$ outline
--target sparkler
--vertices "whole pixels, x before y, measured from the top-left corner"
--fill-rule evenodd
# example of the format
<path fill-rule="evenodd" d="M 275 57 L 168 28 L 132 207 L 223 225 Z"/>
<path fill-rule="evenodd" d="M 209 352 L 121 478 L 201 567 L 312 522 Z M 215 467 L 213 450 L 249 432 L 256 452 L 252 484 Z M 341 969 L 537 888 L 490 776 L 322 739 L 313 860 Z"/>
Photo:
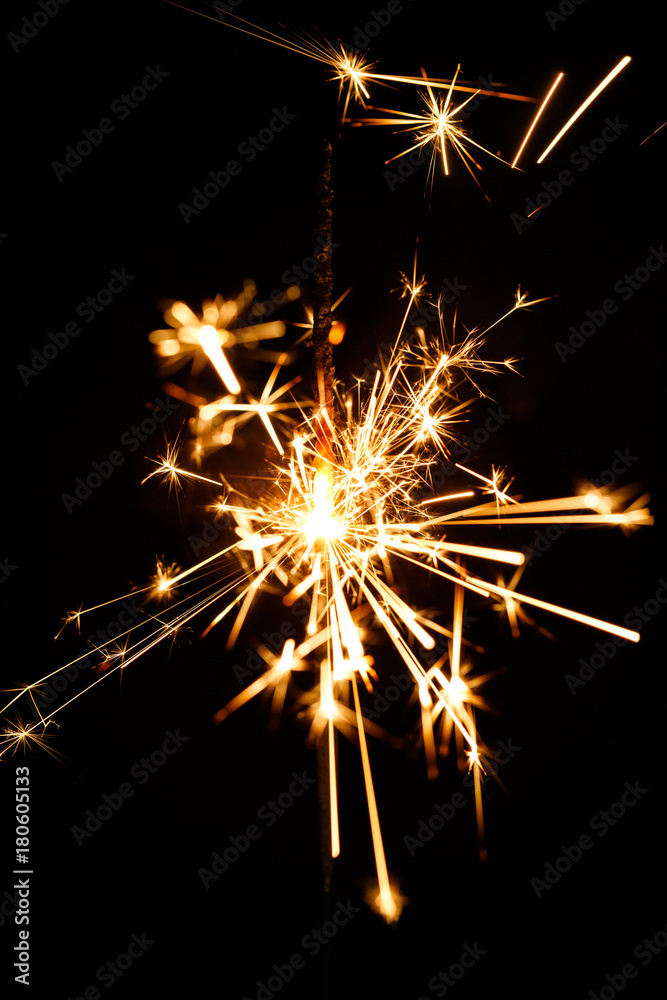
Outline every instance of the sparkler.
<path fill-rule="evenodd" d="M 465 595 L 501 599 L 515 632 L 525 604 L 636 641 L 636 632 L 548 602 L 487 578 L 484 563 L 522 567 L 524 554 L 507 548 L 473 543 L 465 532 L 478 525 L 568 523 L 623 526 L 626 530 L 652 521 L 643 497 L 621 511 L 613 498 L 598 491 L 538 502 L 512 498 L 498 470 L 488 476 L 459 466 L 469 488 L 438 497 L 428 485 L 439 454 L 447 456 L 469 401 L 461 391 L 483 375 L 514 368 L 514 359 L 486 360 L 480 356 L 488 330 L 449 337 L 442 314 L 437 338 L 422 334 L 416 346 L 401 342 L 405 322 L 422 285 L 412 280 L 404 316 L 390 358 L 368 388 L 360 382 L 347 393 L 337 387 L 329 405 L 326 390 L 312 413 L 300 402 L 300 425 L 276 448 L 275 483 L 259 495 L 250 495 L 226 478 L 214 479 L 183 467 L 172 450 L 152 474 L 225 490 L 215 505 L 233 523 L 233 538 L 211 555 L 185 570 L 163 566 L 144 594 L 172 595 L 170 610 L 153 612 L 119 638 L 125 645 L 102 652 L 105 670 L 89 687 L 134 663 L 145 651 L 176 634 L 195 617 L 208 612 L 207 632 L 227 618 L 233 618 L 226 647 L 232 648 L 262 591 L 280 591 L 287 606 L 304 599 L 310 608 L 304 637 L 289 639 L 276 657 L 259 647 L 268 670 L 215 715 L 219 722 L 263 691 L 272 691 L 274 718 L 286 703 L 292 671 L 314 670 L 315 679 L 306 710 L 313 742 L 324 734 L 329 748 L 331 844 L 334 857 L 340 846 L 334 740 L 336 730 L 359 742 L 378 878 L 376 907 L 388 921 L 398 918 L 401 894 L 392 884 L 385 857 L 365 735 L 382 735 L 361 713 L 358 679 L 371 691 L 376 674 L 364 644 L 371 622 L 384 631 L 411 676 L 419 701 L 428 775 L 437 773 L 437 760 L 454 733 L 458 754 L 473 774 L 481 848 L 484 853 L 481 785 L 487 751 L 477 731 L 475 709 L 483 707 L 477 680 L 464 670 L 462 625 Z M 415 569 L 453 585 L 454 601 L 451 627 L 442 626 L 412 604 L 403 581 Z M 448 639 L 448 652 L 432 667 L 425 666 L 418 650 L 433 651 L 438 635 Z M 65 704 L 25 729 L 26 734 L 43 731 Z M 519 291 L 504 319 L 535 301 Z M 190 582 L 198 588 L 191 599 L 178 596 Z M 492 498 L 481 503 L 465 499 L 480 493 Z M 78 622 L 87 611 L 79 610 L 69 617 Z M 41 680 L 23 692 L 30 698 Z M 276 431 L 267 432 L 275 446 Z"/>
<path fill-rule="evenodd" d="M 441 457 L 447 457 L 471 403 L 484 394 L 478 384 L 482 377 L 514 369 L 516 359 L 487 360 L 482 353 L 488 333 L 514 313 L 542 301 L 517 291 L 513 307 L 486 329 L 457 336 L 455 324 L 450 334 L 441 309 L 436 336 L 420 329 L 416 343 L 404 342 L 403 333 L 412 308 L 425 287 L 422 279 L 405 279 L 403 292 L 408 301 L 389 357 L 368 386 L 361 379 L 347 392 L 333 380 L 330 259 L 325 252 L 315 277 L 313 336 L 316 376 L 313 401 L 293 395 L 299 379 L 277 384 L 290 355 L 265 352 L 257 343 L 284 335 L 283 323 L 245 323 L 256 289 L 249 283 L 236 299 L 205 302 L 199 315 L 183 302 L 171 302 L 164 315 L 169 327 L 150 334 L 165 372 L 172 373 L 191 361 L 193 375 L 211 365 L 226 392 L 213 400 L 170 385 L 170 391 L 194 407 L 195 458 L 200 468 L 250 416 L 258 416 L 275 454 L 272 485 L 260 491 L 246 489 L 232 470 L 218 464 L 212 477 L 180 463 L 178 448 L 172 445 L 146 479 L 161 475 L 171 486 L 189 482 L 215 492 L 213 506 L 234 526 L 220 549 L 186 569 L 160 564 L 152 582 L 131 594 L 144 594 L 144 619 L 119 636 L 115 646 L 100 650 L 100 673 L 88 687 L 31 724 L 9 725 L 2 740 L 6 752 L 44 735 L 58 713 L 92 687 L 132 666 L 145 652 L 174 637 L 196 618 L 206 616 L 204 635 L 229 618 L 228 649 L 233 647 L 262 594 L 280 594 L 286 607 L 305 600 L 309 610 L 303 636 L 287 640 L 277 655 L 258 647 L 268 670 L 214 715 L 219 723 L 260 693 L 271 692 L 274 723 L 293 691 L 292 674 L 310 671 L 314 676 L 311 691 L 297 695 L 310 725 L 309 740 L 326 746 L 329 833 L 332 858 L 341 851 L 335 742 L 337 732 L 359 744 L 377 875 L 372 904 L 388 922 L 398 919 L 403 901 L 387 867 L 366 736 L 393 739 L 362 715 L 359 681 L 371 692 L 378 676 L 367 648 L 381 630 L 413 680 L 420 722 L 416 739 L 423 745 L 429 778 L 438 775 L 438 759 L 454 744 L 460 767 L 472 772 L 481 855 L 485 857 L 482 783 L 488 751 L 477 729 L 476 713 L 485 707 L 480 691 L 485 677 L 475 676 L 463 650 L 474 645 L 463 636 L 464 604 L 469 597 L 495 600 L 504 611 L 516 636 L 520 622 L 533 625 L 524 604 L 636 642 L 637 632 L 516 590 L 526 559 L 515 549 L 478 543 L 468 528 L 553 523 L 621 526 L 626 532 L 653 522 L 643 495 L 627 505 L 623 495 L 591 490 L 582 495 L 534 501 L 512 495 L 502 472 L 491 466 L 490 476 L 459 465 L 463 487 L 435 496 L 431 479 Z M 454 78 L 446 81 L 376 74 L 366 58 L 312 40 L 288 41 L 236 18 L 233 27 L 327 64 L 345 93 L 343 119 L 352 100 L 366 108 L 370 81 L 426 86 L 427 107 L 423 115 L 385 111 L 396 119 L 364 119 L 367 124 L 398 124 L 413 132 L 417 148 L 431 143 L 448 173 L 447 144 L 459 154 L 470 173 L 478 166 L 466 145 L 484 149 L 466 136 L 454 117 L 468 101 L 452 107 L 453 91 L 482 92 Z M 410 599 L 408 580 L 416 572 L 452 588 L 452 613 L 445 626 Z M 273 361 L 273 368 L 258 399 L 246 392 L 233 351 L 254 346 L 254 358 Z M 540 158 L 540 162 L 576 118 L 628 61 L 627 56 L 579 109 Z M 5 712 L 21 698 L 31 699 L 53 672 L 21 689 L 1 711 Z M 447 640 L 447 651 L 431 666 L 427 658 L 441 636 Z M 510 583 L 485 568 L 489 564 L 513 567 Z M 67 622 L 76 623 L 99 606 L 69 613 Z M 513 166 L 557 84 L 557 80 L 540 108 Z M 150 610 L 149 600 L 172 598 L 166 609 Z M 321 201 L 324 231 L 331 216 L 326 196 Z M 327 168 L 321 186 L 327 196 Z M 518 100 L 532 99 L 485 91 Z"/>

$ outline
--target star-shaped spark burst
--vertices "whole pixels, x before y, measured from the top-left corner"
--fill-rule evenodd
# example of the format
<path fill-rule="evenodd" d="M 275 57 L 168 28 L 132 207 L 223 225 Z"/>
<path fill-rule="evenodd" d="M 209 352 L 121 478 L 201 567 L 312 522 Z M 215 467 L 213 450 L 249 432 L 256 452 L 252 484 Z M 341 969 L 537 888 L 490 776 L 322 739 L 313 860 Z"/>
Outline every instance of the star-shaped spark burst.
<path fill-rule="evenodd" d="M 182 301 L 171 301 L 163 315 L 170 328 L 155 330 L 150 335 L 150 341 L 154 344 L 157 355 L 162 359 L 161 370 L 166 373 L 175 371 L 191 360 L 193 374 L 197 375 L 208 361 L 215 369 L 229 393 L 237 395 L 241 392 L 241 386 L 231 366 L 227 352 L 235 345 L 255 346 L 261 340 L 278 338 L 284 334 L 284 324 L 279 321 L 249 323 L 243 325 L 241 318 L 249 309 L 256 295 L 256 288 L 252 282 L 246 282 L 242 292 L 234 299 L 227 300 L 218 295 L 214 300 L 203 302 L 201 315 L 197 315 Z"/>
<path fill-rule="evenodd" d="M 433 83 L 422 69 L 426 90 L 421 93 L 423 107 L 421 113 L 416 113 L 378 107 L 369 110 L 379 111 L 390 117 L 369 117 L 358 119 L 343 119 L 354 126 L 372 125 L 391 126 L 404 126 L 397 131 L 413 133 L 413 142 L 408 147 L 386 161 L 387 164 L 422 148 L 431 147 L 432 151 L 428 174 L 429 178 L 433 183 L 437 156 L 441 158 L 444 172 L 447 176 L 450 172 L 448 148 L 460 158 L 478 186 L 482 190 L 472 166 L 481 172 L 482 168 L 468 147 L 473 147 L 502 162 L 507 162 L 475 141 L 461 125 L 462 118 L 458 117 L 465 107 L 480 91 L 475 91 L 461 103 L 454 105 L 452 99 L 456 80 L 460 69 L 459 65 L 445 97 L 434 93 Z"/>

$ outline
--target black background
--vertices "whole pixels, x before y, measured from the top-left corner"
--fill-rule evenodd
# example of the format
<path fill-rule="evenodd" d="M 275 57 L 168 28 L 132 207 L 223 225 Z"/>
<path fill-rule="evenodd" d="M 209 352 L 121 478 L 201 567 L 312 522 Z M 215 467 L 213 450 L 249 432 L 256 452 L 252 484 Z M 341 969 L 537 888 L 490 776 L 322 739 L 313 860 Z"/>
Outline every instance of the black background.
<path fill-rule="evenodd" d="M 341 311 L 349 330 L 335 360 L 343 382 L 393 336 L 402 309 L 391 291 L 412 263 L 416 238 L 433 295 L 446 279 L 466 287 L 457 304 L 459 324 L 486 326 L 510 306 L 516 286 L 553 299 L 495 330 L 488 353 L 521 357 L 520 371 L 485 386 L 512 416 L 475 461 L 478 469 L 507 464 L 527 498 L 564 495 L 610 468 L 617 450 L 635 456 L 621 483 L 643 483 L 661 509 L 663 274 L 659 271 L 564 364 L 554 348 L 613 292 L 613 285 L 666 240 L 663 187 L 665 130 L 639 145 L 664 120 L 663 81 L 653 42 L 661 31 L 655 6 L 635 3 L 612 20 L 609 5 L 589 0 L 552 29 L 541 5 L 407 3 L 371 45 L 381 72 L 449 76 L 460 61 L 465 77 L 492 76 L 515 92 L 541 97 L 559 69 L 568 74 L 516 172 L 480 153 L 488 205 L 458 160 L 427 196 L 425 166 L 391 191 L 384 161 L 404 147 L 390 129 L 350 129 L 337 139 L 336 86 L 320 64 L 163 3 L 88 5 L 73 0 L 15 52 L 6 39 L 5 206 L 0 227 L 4 296 L 4 558 L 14 568 L 2 584 L 5 687 L 27 682 L 84 653 L 86 629 L 52 640 L 67 609 L 104 602 L 150 576 L 157 554 L 187 566 L 209 495 L 188 492 L 180 511 L 156 482 L 139 486 L 162 443 L 158 432 L 85 501 L 68 514 L 61 497 L 112 451 L 163 390 L 146 335 L 161 323 L 157 300 L 231 294 L 251 275 L 264 299 L 313 249 L 315 187 L 322 136 L 334 136 L 336 291 L 354 286 Z M 412 858 L 403 841 L 461 786 L 446 762 L 437 784 L 427 782 L 423 761 L 374 743 L 371 749 L 388 863 L 410 901 L 397 927 L 387 927 L 361 900 L 374 869 L 358 750 L 340 740 L 342 849 L 330 897 L 360 911 L 280 992 L 286 996 L 435 996 L 428 981 L 477 941 L 486 954 L 451 991 L 457 997 L 589 996 L 631 960 L 642 970 L 625 995 L 657 997 L 667 955 L 642 969 L 632 949 L 665 927 L 660 614 L 644 626 L 640 646 L 622 649 L 573 697 L 563 679 L 607 637 L 562 619 L 538 618 L 558 636 L 554 643 L 526 629 L 519 643 L 493 614 L 479 616 L 489 669 L 508 668 L 487 689 L 498 714 L 480 719 L 489 745 L 509 739 L 522 749 L 501 773 L 507 794 L 491 782 L 487 799 L 489 862 L 480 864 L 470 804 Z M 32 800 L 31 989 L 37 997 L 80 997 L 98 972 L 142 932 L 155 942 L 112 987 L 115 995 L 251 997 L 323 921 L 316 791 L 309 791 L 207 890 L 197 873 L 301 773 L 315 775 L 315 757 L 293 715 L 271 735 L 265 705 L 256 701 L 216 728 L 209 718 L 239 687 L 231 668 L 245 659 L 251 634 L 279 625 L 283 614 L 268 601 L 231 654 L 224 651 L 225 630 L 149 654 L 117 683 L 116 674 L 58 715 L 52 743 L 62 762 L 38 751 L 29 755 Z M 653 597 L 665 572 L 659 525 L 626 538 L 619 532 L 571 530 L 529 568 L 522 581 L 528 592 L 614 622 Z M 238 12 L 258 24 L 310 30 L 352 42 L 372 17 L 369 8 L 295 3 L 285 10 L 247 0 Z M 540 900 L 530 883 L 636 780 L 649 792 Z M 204 210 L 186 225 L 178 209 L 284 106 L 296 119 Z M 77 304 L 107 285 L 114 267 L 135 276 L 124 291 L 27 385 L 17 370 L 75 315 Z M 481 104 L 468 123 L 474 138 L 511 161 L 534 110 L 531 105 L 493 99 Z M 633 60 L 539 167 L 536 156 L 593 87 L 627 53 Z M 117 123 L 114 132 L 59 183 L 51 165 L 105 116 Z M 70 830 L 129 779 L 136 794 L 79 848 Z M 129 778 L 131 768 L 178 728 L 188 741 L 144 786 Z M 124 122 L 109 113 L 110 105 L 157 65 L 169 75 Z M 569 167 L 575 182 L 518 232 L 511 216 Z M 607 116 L 628 126 L 583 173 L 568 163 L 573 151 L 601 135 Z M 11 778 L 18 756 L 5 764 L 3 889 L 12 887 Z M 4 919 L 1 980 L 10 986 L 17 928 Z M 6 6 L 5 36 L 39 8 L 26 3 Z M 379 106 L 415 107 L 411 94 L 374 91 Z M 380 649 L 381 692 L 402 667 Z M 381 721 L 400 734 L 414 719 L 399 707 Z M 419 598 L 447 607 L 451 595 L 432 585 Z M 183 406 L 166 425 L 172 439 L 190 415 Z M 530 526 L 510 542 L 525 545 L 534 537 Z M 104 607 L 93 626 L 104 627 L 113 617 Z M 79 679 L 57 703 L 84 687 Z"/>

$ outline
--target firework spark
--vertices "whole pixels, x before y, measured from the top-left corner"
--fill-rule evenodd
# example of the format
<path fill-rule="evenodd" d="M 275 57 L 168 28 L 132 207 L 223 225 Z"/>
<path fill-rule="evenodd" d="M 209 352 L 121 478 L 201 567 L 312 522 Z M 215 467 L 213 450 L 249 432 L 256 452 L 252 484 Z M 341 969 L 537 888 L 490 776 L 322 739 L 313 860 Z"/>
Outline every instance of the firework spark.
<path fill-rule="evenodd" d="M 232 647 L 263 592 L 281 593 L 284 605 L 307 601 L 307 624 L 302 639 L 289 639 L 276 655 L 259 647 L 267 671 L 216 713 L 218 723 L 262 692 L 271 693 L 273 725 L 288 700 L 293 672 L 312 671 L 312 692 L 297 696 L 307 707 L 311 740 L 325 733 L 329 744 L 331 844 L 333 857 L 340 849 L 334 732 L 339 731 L 360 747 L 377 873 L 374 905 L 389 922 L 400 915 L 401 895 L 387 870 L 366 736 L 390 738 L 362 715 L 358 679 L 371 691 L 377 675 L 364 644 L 381 629 L 410 673 L 419 703 L 420 734 L 430 778 L 437 774 L 437 760 L 453 739 L 461 766 L 473 773 L 481 856 L 485 856 L 481 790 L 488 752 L 477 731 L 476 711 L 484 708 L 482 678 L 474 676 L 462 627 L 465 597 L 494 599 L 504 610 L 516 635 L 519 621 L 529 624 L 525 604 L 637 642 L 638 633 L 515 590 L 526 559 L 521 551 L 474 542 L 469 535 L 477 526 L 555 523 L 622 526 L 626 530 L 652 522 L 643 497 L 622 509 L 626 495 L 605 496 L 598 491 L 537 502 L 512 496 L 502 471 L 492 467 L 489 475 L 458 466 L 466 488 L 436 496 L 429 483 L 440 456 L 447 456 L 470 400 L 461 396 L 461 386 L 474 386 L 481 377 L 513 369 L 514 359 L 487 361 L 481 355 L 486 335 L 500 320 L 484 331 L 448 336 L 442 315 L 438 335 L 410 344 L 401 340 L 406 319 L 425 282 L 416 278 L 416 261 L 413 279 L 403 281 L 408 303 L 390 358 L 368 386 L 360 381 L 348 392 L 337 391 L 333 415 L 307 401 L 290 400 L 301 412 L 297 429 L 274 428 L 267 415 L 276 403 L 275 368 L 258 403 L 225 405 L 265 407 L 264 427 L 276 453 L 273 483 L 259 494 L 247 494 L 228 470 L 214 478 L 183 468 L 173 447 L 147 478 L 162 474 L 168 482 L 188 481 L 216 494 L 215 509 L 231 523 L 230 537 L 211 555 L 186 569 L 160 561 L 155 577 L 141 591 L 149 599 L 171 599 L 167 609 L 148 613 L 122 636 L 115 650 L 101 650 L 102 672 L 85 690 L 128 668 L 148 650 L 180 633 L 193 619 L 206 615 L 205 634 L 226 619 L 232 620 L 226 646 Z M 443 625 L 412 604 L 406 582 L 417 571 L 453 586 L 452 624 Z M 6 749 L 39 737 L 61 709 L 85 692 L 81 691 L 31 725 L 10 727 L 4 741 Z M 201 348 L 180 331 L 200 328 L 208 314 L 194 320 L 183 311 L 178 333 L 190 352 Z M 447 638 L 448 650 L 433 667 L 424 665 L 420 651 L 432 651 L 439 636 Z M 483 570 L 486 564 L 512 566 L 516 572 L 509 584 Z M 537 301 L 518 291 L 507 317 Z M 32 698 L 43 678 L 17 693 L 6 709 L 23 695 Z M 67 620 L 78 623 L 91 609 L 78 609 Z M 295 388 L 295 380 L 282 387 L 283 396 Z"/>
<path fill-rule="evenodd" d="M 174 2 L 174 0 L 164 0 L 170 5 L 187 11 L 219 24 L 324 64 L 333 72 L 330 81 L 339 82 L 339 99 L 343 104 L 343 119 L 347 114 L 349 104 L 353 102 L 365 108 L 370 96 L 369 87 L 373 81 L 383 86 L 399 83 L 409 86 L 423 86 L 423 78 L 407 75 L 382 74 L 374 72 L 375 64 L 364 54 L 348 48 L 341 41 L 336 45 L 325 39 L 318 39 L 308 34 L 283 36 L 254 24 L 231 12 L 226 12 L 223 20 Z M 449 79 L 431 78 L 428 82 L 432 87 L 503 98 L 516 101 L 534 103 L 535 99 L 528 96 L 510 93 L 500 90 L 480 89 L 473 81 L 456 81 Z M 502 83 L 491 83 L 490 86 L 503 87 Z"/>
<path fill-rule="evenodd" d="M 631 56 L 625 56 L 603 80 L 580 106 L 570 118 L 540 156 L 537 161 L 538 164 L 542 162 L 557 143 L 592 102 L 625 67 L 631 60 Z"/>
<path fill-rule="evenodd" d="M 400 131 L 412 133 L 414 138 L 411 145 L 385 162 L 389 163 L 424 147 L 433 147 L 429 175 L 432 180 L 436 156 L 440 154 L 445 175 L 450 173 L 447 152 L 448 146 L 458 155 L 477 184 L 481 188 L 472 167 L 483 170 L 467 147 L 473 147 L 502 162 L 506 162 L 473 140 L 461 126 L 460 114 L 466 106 L 480 91 L 475 91 L 464 101 L 456 105 L 452 105 L 452 96 L 460 69 L 459 65 L 445 97 L 434 94 L 432 83 L 423 70 L 423 83 L 427 89 L 421 95 L 424 106 L 421 114 L 382 108 L 371 109 L 383 112 L 390 117 L 369 117 L 358 119 L 342 119 L 353 125 L 398 125 L 403 127 Z"/>

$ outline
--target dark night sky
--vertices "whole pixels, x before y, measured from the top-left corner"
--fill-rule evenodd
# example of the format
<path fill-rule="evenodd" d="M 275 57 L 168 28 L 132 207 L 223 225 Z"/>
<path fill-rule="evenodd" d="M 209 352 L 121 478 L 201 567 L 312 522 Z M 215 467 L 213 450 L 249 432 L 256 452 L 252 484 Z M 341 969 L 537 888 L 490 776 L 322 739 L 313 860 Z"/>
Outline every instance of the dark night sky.
<path fill-rule="evenodd" d="M 231 296 L 250 275 L 264 298 L 283 285 L 282 275 L 313 252 L 315 188 L 322 138 L 334 137 L 334 268 L 337 294 L 352 286 L 341 312 L 349 331 L 335 358 L 341 381 L 364 368 L 396 330 L 398 274 L 411 268 L 416 238 L 431 291 L 458 286 L 458 324 L 486 326 L 510 306 L 516 286 L 553 299 L 499 327 L 490 337 L 490 354 L 519 356 L 519 370 L 485 386 L 511 417 L 476 460 L 478 469 L 507 464 L 526 498 L 565 495 L 626 456 L 618 484 L 644 484 L 661 510 L 663 271 L 627 294 L 625 282 L 667 239 L 663 193 L 665 130 L 639 145 L 666 118 L 656 40 L 661 31 L 655 5 L 640 2 L 612 20 L 608 4 L 587 0 L 551 26 L 542 5 L 477 3 L 447 8 L 415 0 L 394 14 L 370 47 L 381 71 L 449 77 L 459 61 L 465 78 L 502 80 L 512 92 L 541 96 L 560 69 L 567 75 L 516 172 L 480 153 L 487 203 L 458 160 L 425 198 L 426 167 L 397 184 L 383 162 L 404 148 L 389 129 L 350 129 L 337 138 L 336 88 L 320 65 L 164 3 L 87 5 L 71 0 L 36 31 L 24 22 L 43 9 L 27 1 L 5 6 L 5 207 L 0 221 L 5 313 L 5 526 L 3 546 L 4 687 L 31 680 L 85 652 L 85 635 L 52 639 L 67 609 L 103 603 L 151 575 L 156 555 L 187 565 L 192 558 L 188 537 L 201 533 L 207 494 L 186 494 L 180 512 L 155 482 L 140 487 L 162 442 L 159 430 L 132 451 L 127 436 L 164 394 L 146 334 L 162 324 L 157 301 L 172 295 L 196 305 L 218 291 Z M 447 761 L 436 784 L 427 782 L 423 760 L 373 742 L 371 750 L 389 867 L 410 900 L 397 927 L 387 928 L 362 902 L 374 869 L 358 750 L 340 743 L 342 855 L 335 868 L 331 899 L 353 915 L 317 956 L 306 935 L 323 924 L 317 796 L 312 787 L 270 826 L 265 805 L 317 767 L 302 724 L 293 715 L 271 734 L 265 703 L 255 702 L 216 728 L 210 716 L 240 689 L 232 668 L 246 661 L 251 633 L 276 630 L 286 614 L 270 598 L 231 654 L 224 651 L 225 628 L 201 641 L 196 623 L 185 643 L 148 655 L 118 682 L 110 678 L 60 714 L 53 744 L 63 762 L 38 752 L 29 756 L 33 823 L 30 939 L 33 997 L 124 996 L 265 998 L 260 987 L 297 952 L 305 962 L 278 991 L 287 998 L 373 994 L 412 998 L 444 995 L 432 978 L 458 961 L 466 944 L 485 953 L 450 991 L 457 998 L 599 995 L 630 961 L 638 974 L 625 988 L 627 998 L 654 997 L 667 971 L 667 953 L 645 965 L 632 951 L 667 925 L 664 903 L 661 610 L 647 616 L 639 646 L 619 649 L 574 697 L 564 682 L 607 636 L 542 614 L 555 642 L 527 630 L 517 644 L 493 614 L 480 614 L 478 637 L 489 650 L 479 669 L 503 670 L 487 688 L 497 713 L 479 720 L 486 741 L 521 748 L 487 791 L 488 864 L 479 864 L 470 796 Z M 654 599 L 667 575 L 659 525 L 635 534 L 570 530 L 533 563 L 522 579 L 528 592 L 615 622 Z M 368 7 L 293 3 L 279 15 L 286 27 L 358 43 L 373 15 Z M 473 138 L 511 160 L 532 115 L 531 105 L 488 99 L 467 119 Z M 77 305 L 107 287 L 114 270 L 133 278 L 67 345 L 34 376 L 21 369 L 77 316 Z M 580 119 L 541 166 L 535 158 L 586 95 L 626 53 L 633 61 Z M 260 839 L 206 889 L 197 871 L 254 823 Z M 178 208 L 234 158 L 243 168 L 205 209 L 185 222 Z M 591 849 L 539 899 L 530 881 L 586 833 Z M 61 497 L 118 449 L 123 461 L 91 497 L 68 513 Z M 458 791 L 466 805 L 412 857 L 404 840 Z M 612 297 L 618 310 L 563 363 L 555 347 Z M 71 829 L 128 783 L 133 794 L 79 847 Z M 18 757 L 4 766 L 2 887 L 12 888 L 11 780 Z M 114 126 L 82 162 L 59 178 L 53 165 L 105 118 Z M 252 162 L 238 147 L 268 125 L 277 110 L 295 117 Z M 594 817 L 620 799 L 627 782 L 647 790 L 604 835 Z M 10 985 L 16 931 L 3 895 L 1 977 Z M 126 951 L 133 935 L 153 942 L 120 977 L 97 972 Z M 162 80 L 135 109 L 121 111 L 117 100 L 159 67 Z M 531 198 L 556 188 L 563 171 L 573 180 L 527 224 L 516 223 Z M 240 16 L 279 31 L 276 5 L 243 0 Z M 150 777 L 139 762 L 160 749 L 169 732 L 188 738 Z M 380 695 L 404 669 L 387 648 L 376 647 Z M 380 723 L 401 734 L 413 723 L 412 711 L 401 704 L 384 713 Z M 411 93 L 376 90 L 377 105 L 414 108 Z M 432 584 L 419 595 L 431 607 L 448 606 L 450 594 Z M 172 438 L 190 415 L 181 405 L 165 425 Z M 533 530 L 506 536 L 512 546 L 529 544 Z M 79 676 L 58 697 L 58 705 L 83 686 Z M 105 627 L 115 613 L 103 607 L 93 627 Z"/>

